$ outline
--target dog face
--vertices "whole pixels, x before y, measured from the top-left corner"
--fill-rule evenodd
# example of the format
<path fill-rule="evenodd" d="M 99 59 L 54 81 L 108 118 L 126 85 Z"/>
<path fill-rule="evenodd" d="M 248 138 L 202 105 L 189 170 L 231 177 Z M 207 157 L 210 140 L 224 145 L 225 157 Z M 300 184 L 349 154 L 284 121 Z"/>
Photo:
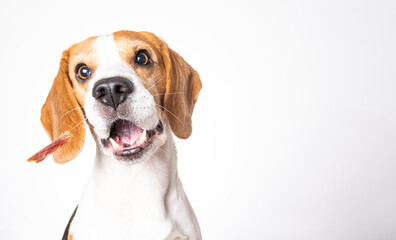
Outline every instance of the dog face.
<path fill-rule="evenodd" d="M 128 162 L 137 162 L 144 159 L 164 143 L 166 137 L 166 131 L 169 127 L 177 137 L 185 139 L 190 136 L 192 129 L 191 116 L 202 85 L 197 72 L 155 35 L 147 32 L 139 32 L 121 31 L 105 36 L 93 37 L 74 45 L 63 53 L 59 70 L 42 110 L 41 120 L 44 127 L 53 141 L 64 131 L 70 131 L 73 137 L 70 142 L 54 154 L 55 162 L 63 163 L 74 159 L 82 149 L 85 137 L 85 119 L 100 150 L 116 159 Z"/>

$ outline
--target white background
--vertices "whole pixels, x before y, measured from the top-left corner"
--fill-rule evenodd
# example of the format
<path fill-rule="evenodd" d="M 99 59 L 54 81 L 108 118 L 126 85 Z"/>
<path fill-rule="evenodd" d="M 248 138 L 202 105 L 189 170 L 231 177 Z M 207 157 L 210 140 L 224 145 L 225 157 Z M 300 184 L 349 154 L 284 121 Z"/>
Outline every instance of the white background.
<path fill-rule="evenodd" d="M 153 32 L 162 38 L 200 73 L 203 88 L 194 113 L 192 137 L 185 141 L 178 140 L 180 177 L 200 223 L 204 239 L 396 239 L 396 79 L 396 1 L 200 1 L 192 4 L 181 1 L 61 1 L 26 1 L 0 2 L 0 239 L 60 239 L 70 215 L 78 202 L 83 187 L 91 171 L 95 148 L 91 137 L 87 137 L 85 148 L 78 158 L 68 164 L 58 165 L 50 158 L 40 164 L 26 163 L 25 159 L 50 142 L 39 122 L 41 108 L 57 72 L 61 53 L 74 43 L 91 36 L 110 33 L 121 29 Z"/>

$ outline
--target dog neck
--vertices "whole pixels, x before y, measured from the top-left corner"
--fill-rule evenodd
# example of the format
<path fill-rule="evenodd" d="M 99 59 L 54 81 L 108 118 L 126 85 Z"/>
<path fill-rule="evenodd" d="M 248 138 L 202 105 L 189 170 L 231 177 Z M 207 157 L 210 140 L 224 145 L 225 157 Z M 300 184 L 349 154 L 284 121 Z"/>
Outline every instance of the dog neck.
<path fill-rule="evenodd" d="M 140 163 L 132 164 L 128 164 L 120 162 L 104 154 L 98 148 L 96 159 L 91 176 L 84 190 L 77 214 L 76 225 L 73 229 L 77 232 L 90 232 L 95 234 L 93 229 L 86 229 L 86 226 L 93 226 L 101 228 L 117 229 L 117 231 L 109 231 L 113 233 L 116 232 L 122 236 L 128 236 L 143 233 L 150 233 L 155 234 L 152 239 L 159 239 L 174 234 L 174 229 L 168 209 L 169 199 L 173 194 L 178 191 L 180 184 L 177 174 L 176 161 L 176 152 L 174 142 L 171 135 L 168 135 L 164 144 L 149 157 Z M 125 232 L 119 230 L 121 225 Z"/>

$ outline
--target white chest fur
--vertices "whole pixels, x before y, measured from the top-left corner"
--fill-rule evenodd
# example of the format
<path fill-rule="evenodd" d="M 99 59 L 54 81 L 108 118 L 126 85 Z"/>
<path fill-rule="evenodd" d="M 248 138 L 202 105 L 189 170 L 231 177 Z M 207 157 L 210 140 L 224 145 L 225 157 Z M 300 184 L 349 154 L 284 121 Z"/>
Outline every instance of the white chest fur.
<path fill-rule="evenodd" d="M 72 223 L 70 231 L 74 240 L 87 239 L 201 239 L 198 222 L 185 194 L 177 173 L 175 148 L 173 140 L 170 136 L 166 143 L 161 147 L 163 151 L 157 151 L 150 158 L 139 164 L 127 165 L 118 162 L 105 156 L 98 150 L 95 164 L 92 175 L 87 183 L 80 202 L 77 213 Z"/>

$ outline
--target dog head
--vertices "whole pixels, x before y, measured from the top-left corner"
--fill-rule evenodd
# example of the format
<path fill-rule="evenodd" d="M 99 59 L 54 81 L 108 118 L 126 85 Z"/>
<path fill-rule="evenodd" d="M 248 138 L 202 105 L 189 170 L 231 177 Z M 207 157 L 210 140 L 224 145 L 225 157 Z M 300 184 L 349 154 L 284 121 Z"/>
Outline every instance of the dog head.
<path fill-rule="evenodd" d="M 70 142 L 54 154 L 55 161 L 59 163 L 65 163 L 75 158 L 81 152 L 85 139 L 85 121 L 89 127 L 99 148 L 105 153 L 123 161 L 136 162 L 152 152 L 164 142 L 167 129 L 171 129 L 176 136 L 183 139 L 188 138 L 192 131 L 191 116 L 202 85 L 198 73 L 163 41 L 152 33 L 142 32 L 120 31 L 109 35 L 90 38 L 82 42 L 75 44 L 62 54 L 59 70 L 45 103 L 42 108 L 41 121 L 51 140 L 56 140 L 63 131 L 70 131 L 73 137 Z"/>

